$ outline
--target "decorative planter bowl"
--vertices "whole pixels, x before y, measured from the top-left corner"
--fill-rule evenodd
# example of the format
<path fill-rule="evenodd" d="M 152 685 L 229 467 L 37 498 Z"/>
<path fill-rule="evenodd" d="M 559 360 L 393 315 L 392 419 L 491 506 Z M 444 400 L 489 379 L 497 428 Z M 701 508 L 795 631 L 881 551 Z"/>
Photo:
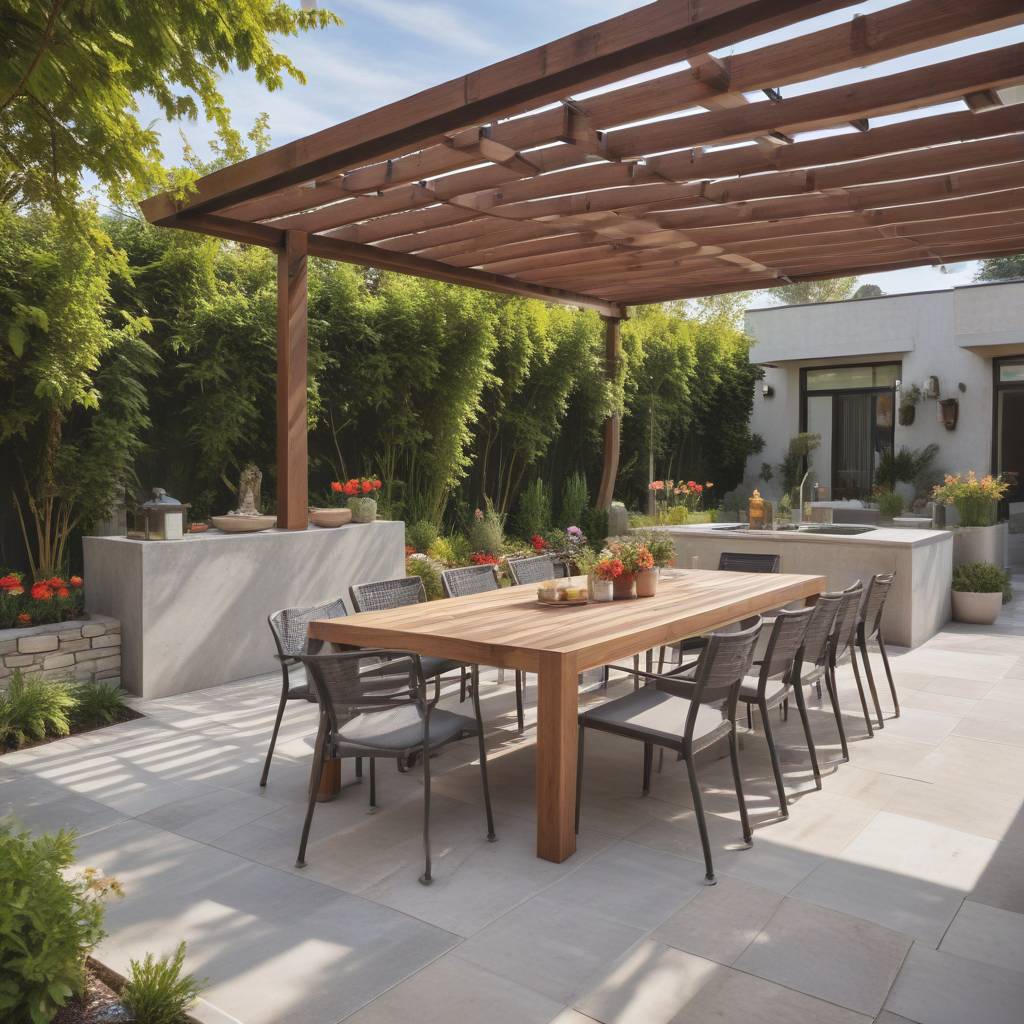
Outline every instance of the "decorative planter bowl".
<path fill-rule="evenodd" d="M 315 526 L 326 528 L 336 528 L 353 521 L 353 511 L 349 508 L 310 508 L 310 520 Z"/>
<path fill-rule="evenodd" d="M 223 515 L 211 517 L 210 522 L 213 527 L 223 532 L 234 533 L 259 532 L 275 527 L 277 520 L 276 516 L 270 515 Z"/>
<path fill-rule="evenodd" d="M 623 573 L 613 581 L 613 596 L 615 600 L 633 599 L 637 596 L 635 587 L 636 577 L 634 573 Z"/>
<path fill-rule="evenodd" d="M 953 618 L 957 621 L 966 623 L 990 625 L 994 623 L 999 616 L 1003 601 L 1003 596 L 1000 592 L 992 593 L 983 593 L 952 591 L 952 606 Z"/>
<path fill-rule="evenodd" d="M 653 568 L 636 573 L 635 589 L 637 598 L 651 597 L 655 596 L 657 590 L 658 576 L 658 568 Z"/>
<path fill-rule="evenodd" d="M 352 514 L 352 521 L 356 523 L 369 523 L 375 521 L 377 513 L 377 503 L 374 498 L 362 496 L 348 498 L 348 508 Z"/>

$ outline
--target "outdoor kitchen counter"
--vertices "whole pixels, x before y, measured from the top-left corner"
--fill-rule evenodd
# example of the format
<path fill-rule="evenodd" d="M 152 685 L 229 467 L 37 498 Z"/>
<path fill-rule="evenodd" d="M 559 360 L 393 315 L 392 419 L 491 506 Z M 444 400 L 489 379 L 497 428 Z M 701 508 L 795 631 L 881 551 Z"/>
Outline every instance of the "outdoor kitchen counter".
<path fill-rule="evenodd" d="M 780 531 L 754 531 L 721 529 L 742 524 L 720 523 L 709 525 L 663 527 L 675 540 L 678 566 L 688 569 L 696 556 L 700 568 L 716 568 L 722 551 L 773 553 L 781 555 L 781 571 L 788 573 L 816 573 L 826 576 L 829 591 L 842 589 L 859 579 L 867 583 L 873 573 L 896 572 L 896 580 L 885 609 L 883 631 L 887 642 L 897 645 L 915 647 L 925 642 L 949 620 L 953 546 L 953 537 L 949 531 L 879 527 L 858 535 L 835 535 Z"/>
<path fill-rule="evenodd" d="M 256 533 L 228 534 L 213 530 L 171 541 L 146 541 L 117 537 L 84 537 L 87 611 L 118 617 L 122 623 L 122 684 L 133 693 L 148 698 L 158 698 L 278 670 L 267 615 L 281 608 L 311 606 L 343 596 L 348 607 L 351 584 L 404 576 L 404 524 L 392 520 L 323 529 L 313 526 L 297 531 L 273 529 Z"/>

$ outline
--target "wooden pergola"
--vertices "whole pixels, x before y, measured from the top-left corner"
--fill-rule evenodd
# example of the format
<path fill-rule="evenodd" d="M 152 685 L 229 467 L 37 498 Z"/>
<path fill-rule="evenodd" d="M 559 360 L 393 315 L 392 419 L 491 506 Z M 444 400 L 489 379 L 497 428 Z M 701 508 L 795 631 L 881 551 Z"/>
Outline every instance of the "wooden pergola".
<path fill-rule="evenodd" d="M 801 281 L 990 257 L 1024 250 L 1024 105 L 1011 105 L 999 91 L 1024 82 L 1024 45 L 1017 44 L 848 84 L 789 94 L 788 87 L 1024 22 L 1024 0 L 912 0 L 826 28 L 799 24 L 820 14 L 855 6 L 854 0 L 662 0 L 205 176 L 184 202 L 164 193 L 142 203 L 148 221 L 271 248 L 278 252 L 278 525 L 297 530 L 307 526 L 307 256 L 317 256 L 598 311 L 606 322 L 607 371 L 613 376 L 620 355 L 619 326 L 628 306 Z M 604 471 L 597 501 L 610 504 L 618 464 L 618 418 L 606 422 Z M 906 110 L 924 115 L 883 125 L 875 119 Z M 786 28 L 785 41 L 757 46 L 756 37 Z M 927 111 L 956 100 L 960 110 Z"/>

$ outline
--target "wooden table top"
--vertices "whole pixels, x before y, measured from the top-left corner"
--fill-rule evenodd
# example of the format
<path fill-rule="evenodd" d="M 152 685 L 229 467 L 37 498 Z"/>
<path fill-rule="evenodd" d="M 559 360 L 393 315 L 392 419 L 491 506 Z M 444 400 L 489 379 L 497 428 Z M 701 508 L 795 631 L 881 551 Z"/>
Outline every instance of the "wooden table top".
<path fill-rule="evenodd" d="M 655 597 L 573 606 L 541 605 L 532 584 L 497 591 L 310 623 L 310 637 L 347 646 L 414 650 L 421 654 L 496 667 L 519 668 L 537 672 L 541 655 L 560 655 L 578 672 L 685 637 L 706 633 L 748 616 L 821 594 L 827 584 L 823 576 L 663 569 Z"/>

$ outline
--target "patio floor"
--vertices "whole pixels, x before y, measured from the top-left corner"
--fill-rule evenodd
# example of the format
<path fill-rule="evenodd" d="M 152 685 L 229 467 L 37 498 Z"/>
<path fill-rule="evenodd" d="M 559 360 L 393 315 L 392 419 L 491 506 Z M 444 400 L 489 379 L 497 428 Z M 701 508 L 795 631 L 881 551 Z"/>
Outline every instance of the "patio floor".
<path fill-rule="evenodd" d="M 719 885 L 705 888 L 698 837 L 682 766 L 667 760 L 647 799 L 640 796 L 641 756 L 636 746 L 601 734 L 589 735 L 578 855 L 560 866 L 534 858 L 533 731 L 517 738 L 512 692 L 489 673 L 482 689 L 499 842 L 487 844 L 473 740 L 453 747 L 434 761 L 434 886 L 421 887 L 420 777 L 380 766 L 378 813 L 367 814 L 365 787 L 352 786 L 316 810 L 306 870 L 294 869 L 315 720 L 312 705 L 289 706 L 268 787 L 256 785 L 279 689 L 276 675 L 138 705 L 148 717 L 0 758 L 0 808 L 34 829 L 77 828 L 81 864 L 98 866 L 121 880 L 127 894 L 110 905 L 100 958 L 119 971 L 145 951 L 166 952 L 186 938 L 189 970 L 210 980 L 197 1016 L 206 1021 L 281 1024 L 484 1022 L 488 1024 L 653 1024 L 695 1022 L 1019 1024 L 1024 989 L 1024 600 L 1016 600 L 993 629 L 950 625 L 921 649 L 892 652 L 904 712 L 868 741 L 848 667 L 839 677 L 852 760 L 841 764 L 831 711 L 812 701 L 812 720 L 824 776 L 823 790 L 814 790 L 796 714 L 775 726 L 792 799 L 791 819 L 780 822 L 761 734 L 745 737 L 741 756 L 756 837 L 752 849 L 736 849 L 741 838 L 727 760 L 707 763 L 702 772 Z M 528 725 L 537 694 L 528 687 Z"/>

